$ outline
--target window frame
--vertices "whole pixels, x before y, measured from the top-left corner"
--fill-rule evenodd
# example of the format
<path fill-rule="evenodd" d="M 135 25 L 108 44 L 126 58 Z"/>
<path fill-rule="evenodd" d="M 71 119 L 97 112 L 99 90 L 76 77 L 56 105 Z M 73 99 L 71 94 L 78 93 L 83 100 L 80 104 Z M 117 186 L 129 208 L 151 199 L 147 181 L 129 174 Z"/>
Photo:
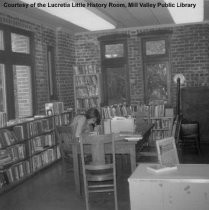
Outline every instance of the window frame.
<path fill-rule="evenodd" d="M 165 63 L 168 69 L 167 76 L 167 85 L 168 97 L 167 102 L 169 106 L 171 103 L 171 73 L 170 54 L 169 50 L 170 48 L 170 34 L 166 34 L 158 33 L 160 34 L 149 35 L 145 35 L 141 37 L 142 47 L 143 68 L 144 89 L 144 98 L 145 104 L 148 104 L 149 103 L 148 98 L 148 88 L 146 79 L 147 77 L 146 70 L 146 66 L 150 64 L 154 64 Z M 165 54 L 147 55 L 146 54 L 146 42 L 149 41 L 157 41 L 164 40 L 165 40 Z"/>
<path fill-rule="evenodd" d="M 57 100 L 57 86 L 56 79 L 55 62 L 55 50 L 53 46 L 47 46 L 47 68 L 48 78 L 48 82 L 49 96 L 50 100 Z M 49 52 L 51 55 L 51 59 L 49 59 Z M 51 93 L 52 91 L 52 95 Z"/>
<path fill-rule="evenodd" d="M 130 83 L 129 79 L 128 62 L 128 56 L 127 41 L 128 35 L 126 34 L 112 34 L 114 35 L 110 35 L 99 37 L 98 40 L 100 41 L 101 59 L 101 71 L 103 80 L 102 85 L 102 97 L 101 104 L 102 106 L 109 105 L 108 102 L 107 83 L 107 69 L 110 68 L 117 68 L 124 67 L 125 69 L 127 81 L 126 88 L 126 94 L 127 100 L 126 98 L 128 105 L 130 102 Z M 123 57 L 107 58 L 105 56 L 105 46 L 107 45 L 111 45 L 113 44 L 123 44 Z"/>
<path fill-rule="evenodd" d="M 33 33 L 28 31 L 13 27 L 2 24 L 0 24 L 0 30 L 2 30 L 4 34 L 3 36 L 4 42 L 4 50 L 0 50 L 0 63 L 4 64 L 5 66 L 6 87 L 7 109 L 7 113 L 8 119 L 14 119 L 15 117 L 15 107 L 14 94 L 13 73 L 13 65 L 17 65 L 30 66 L 31 70 L 31 83 L 32 105 L 32 115 L 30 116 L 33 116 L 35 112 L 35 90 L 34 86 L 35 82 L 34 67 L 34 37 Z M 11 33 L 14 33 L 22 35 L 29 37 L 30 50 L 30 54 L 14 52 L 12 50 L 11 37 Z"/>

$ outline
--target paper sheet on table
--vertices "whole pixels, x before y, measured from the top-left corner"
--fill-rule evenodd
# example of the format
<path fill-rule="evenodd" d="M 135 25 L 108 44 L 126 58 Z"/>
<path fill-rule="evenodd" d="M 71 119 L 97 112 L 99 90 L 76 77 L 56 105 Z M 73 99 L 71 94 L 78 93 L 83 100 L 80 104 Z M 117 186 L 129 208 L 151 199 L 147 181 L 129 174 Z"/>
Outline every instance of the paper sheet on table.
<path fill-rule="evenodd" d="M 129 136 L 124 138 L 125 140 L 132 141 L 137 141 L 142 140 L 142 136 L 138 135 L 140 136 Z"/>

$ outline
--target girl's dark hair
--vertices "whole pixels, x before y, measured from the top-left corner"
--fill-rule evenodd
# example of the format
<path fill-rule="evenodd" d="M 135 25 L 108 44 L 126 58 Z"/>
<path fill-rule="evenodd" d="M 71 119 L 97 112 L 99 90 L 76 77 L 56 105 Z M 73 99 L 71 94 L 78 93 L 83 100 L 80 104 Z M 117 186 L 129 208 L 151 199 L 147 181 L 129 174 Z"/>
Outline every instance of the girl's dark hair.
<path fill-rule="evenodd" d="M 99 125 L 101 120 L 101 117 L 99 111 L 95 108 L 91 108 L 87 110 L 85 115 L 86 117 L 86 119 L 96 118 L 96 120 L 95 124 Z"/>

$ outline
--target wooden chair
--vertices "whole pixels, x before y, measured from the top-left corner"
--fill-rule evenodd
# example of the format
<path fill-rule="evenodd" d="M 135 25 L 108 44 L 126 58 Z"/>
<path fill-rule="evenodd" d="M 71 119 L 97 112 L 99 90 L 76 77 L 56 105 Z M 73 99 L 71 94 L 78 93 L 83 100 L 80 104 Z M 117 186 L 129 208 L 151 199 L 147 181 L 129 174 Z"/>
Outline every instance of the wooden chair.
<path fill-rule="evenodd" d="M 115 144 L 116 134 L 108 134 L 104 135 L 89 136 L 83 135 L 80 138 L 80 144 L 81 156 L 83 176 L 84 188 L 85 197 L 86 209 L 89 210 L 89 194 L 91 193 L 114 192 L 115 209 L 118 210 L 117 194 L 116 177 L 116 172 L 115 149 Z M 109 147 L 111 154 L 105 154 L 105 147 Z M 87 154 L 91 156 L 91 160 L 87 160 Z"/>
<path fill-rule="evenodd" d="M 181 124 L 181 134 L 182 146 L 185 147 L 194 147 L 199 155 L 200 153 L 200 137 L 199 126 L 199 122 L 195 121 L 191 121 L 193 122 L 186 122 Z"/>

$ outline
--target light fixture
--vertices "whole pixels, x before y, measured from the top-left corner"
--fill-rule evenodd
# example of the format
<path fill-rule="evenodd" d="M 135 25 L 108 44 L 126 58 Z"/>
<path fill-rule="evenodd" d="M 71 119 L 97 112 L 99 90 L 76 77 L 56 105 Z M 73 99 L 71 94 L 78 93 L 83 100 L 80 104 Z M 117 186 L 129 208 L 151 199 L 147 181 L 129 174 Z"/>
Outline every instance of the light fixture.
<path fill-rule="evenodd" d="M 185 80 L 185 78 L 183 74 L 179 73 L 175 75 L 173 79 L 176 84 L 178 82 L 178 78 L 180 80 L 180 84 L 184 84 Z"/>
<path fill-rule="evenodd" d="M 204 11 L 204 0 L 180 0 L 182 1 L 176 0 L 164 0 L 165 3 L 170 6 L 167 7 L 173 19 L 176 24 L 185 23 L 199 22 L 203 21 Z M 172 3 L 172 7 L 171 5 Z"/>
<path fill-rule="evenodd" d="M 185 80 L 185 78 L 183 74 L 179 73 L 175 75 L 173 79 L 176 84 L 177 82 L 177 91 L 176 94 L 177 92 L 176 100 L 177 98 L 176 105 L 176 113 L 179 117 L 181 114 L 181 85 L 184 84 Z"/>
<path fill-rule="evenodd" d="M 22 0 L 20 1 L 30 4 L 34 4 L 35 2 L 35 7 L 65 20 L 79 26 L 91 31 L 102 30 L 110 29 L 114 29 L 115 27 L 113 24 L 86 8 L 86 2 L 82 2 L 82 1 L 78 2 L 74 1 L 59 0 L 41 0 L 43 1 L 37 0 Z"/>

